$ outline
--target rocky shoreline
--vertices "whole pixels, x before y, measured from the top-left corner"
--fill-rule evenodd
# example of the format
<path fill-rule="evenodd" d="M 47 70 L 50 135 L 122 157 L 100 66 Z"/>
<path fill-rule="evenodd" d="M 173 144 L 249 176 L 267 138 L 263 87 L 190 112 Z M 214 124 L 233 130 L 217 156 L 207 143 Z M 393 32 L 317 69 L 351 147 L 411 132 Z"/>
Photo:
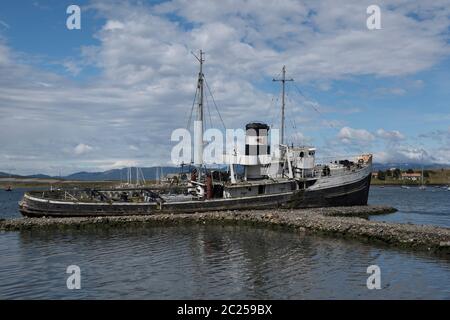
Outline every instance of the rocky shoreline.
<path fill-rule="evenodd" d="M 140 216 L 90 217 L 56 218 L 28 218 L 0 220 L 0 231 L 50 230 L 71 228 L 80 229 L 131 226 L 172 225 L 189 223 L 206 224 L 243 224 L 277 226 L 293 229 L 299 232 L 318 233 L 334 236 L 355 238 L 363 240 L 374 241 L 396 246 L 450 253 L 450 229 L 442 227 L 369 221 L 367 217 L 371 215 L 395 212 L 395 208 L 380 206 L 357 206 L 353 207 L 318 208 L 310 209 L 293 209 L 233 211 L 226 211 L 185 214 L 164 214 Z"/>

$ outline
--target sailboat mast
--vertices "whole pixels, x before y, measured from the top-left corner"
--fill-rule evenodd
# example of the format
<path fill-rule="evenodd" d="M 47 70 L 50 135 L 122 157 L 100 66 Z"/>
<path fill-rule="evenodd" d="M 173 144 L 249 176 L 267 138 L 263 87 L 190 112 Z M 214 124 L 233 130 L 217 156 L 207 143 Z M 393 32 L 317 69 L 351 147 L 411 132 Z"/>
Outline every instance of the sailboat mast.
<path fill-rule="evenodd" d="M 203 162 L 203 141 L 204 123 L 203 125 L 204 112 L 203 108 L 204 104 L 204 76 L 203 72 L 204 52 L 200 49 L 200 56 L 196 57 L 200 64 L 200 68 L 198 78 L 198 84 L 199 98 L 198 105 L 197 120 L 195 124 L 194 130 L 195 140 L 195 151 L 194 161 L 198 169 L 198 176 L 200 179 L 201 173 L 201 169 Z"/>
<path fill-rule="evenodd" d="M 286 79 L 286 68 L 287 67 L 283 66 L 282 71 L 282 78 L 280 79 L 273 79 L 273 81 L 280 81 L 282 84 L 282 94 L 281 113 L 281 123 L 280 144 L 284 144 L 284 140 L 285 122 L 285 82 L 288 81 L 295 81 L 292 79 Z"/>
<path fill-rule="evenodd" d="M 281 127 L 281 143 L 284 144 L 284 136 L 285 118 L 285 76 L 285 66 L 283 66 L 282 73 L 282 102 Z"/>
<path fill-rule="evenodd" d="M 421 161 L 422 159 L 421 163 L 422 161 L 421 166 L 421 183 L 423 187 L 424 183 L 423 181 L 424 177 L 424 172 L 423 157 L 423 149 L 422 151 L 422 155 L 421 159 L 422 157 Z"/>
<path fill-rule="evenodd" d="M 200 50 L 200 58 L 199 60 L 200 64 L 200 68 L 198 82 L 200 96 L 199 103 L 199 111 L 197 116 L 197 120 L 202 122 L 202 133 L 203 131 L 203 102 L 204 96 L 203 77 L 203 63 L 204 61 L 203 56 L 203 52 L 204 51 Z"/>

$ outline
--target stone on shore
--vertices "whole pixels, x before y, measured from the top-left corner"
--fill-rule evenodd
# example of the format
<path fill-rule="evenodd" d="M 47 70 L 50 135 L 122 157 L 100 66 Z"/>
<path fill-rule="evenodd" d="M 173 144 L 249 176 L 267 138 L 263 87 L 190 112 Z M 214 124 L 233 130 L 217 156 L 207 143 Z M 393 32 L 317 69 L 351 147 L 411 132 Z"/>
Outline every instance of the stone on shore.
<path fill-rule="evenodd" d="M 89 217 L 5 219 L 0 220 L 0 230 L 7 231 L 20 231 L 24 230 L 77 228 L 75 229 L 116 227 L 125 226 L 146 226 L 166 224 L 201 223 L 240 224 L 250 224 L 287 227 L 298 231 L 348 237 L 380 242 L 397 246 L 444 252 L 450 252 L 450 228 L 425 225 L 418 225 L 380 222 L 366 220 L 369 215 L 390 213 L 395 211 L 393 207 L 371 206 L 355 206 L 350 207 L 315 208 L 307 209 L 286 209 L 208 212 L 189 214 L 166 214 L 131 216 Z"/>

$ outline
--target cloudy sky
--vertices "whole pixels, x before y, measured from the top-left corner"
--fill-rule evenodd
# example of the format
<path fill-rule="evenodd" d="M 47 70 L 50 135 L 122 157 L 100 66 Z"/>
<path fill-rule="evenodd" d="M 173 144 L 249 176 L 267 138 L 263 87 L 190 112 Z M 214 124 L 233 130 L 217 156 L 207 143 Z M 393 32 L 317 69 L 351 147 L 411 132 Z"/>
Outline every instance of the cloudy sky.
<path fill-rule="evenodd" d="M 2 0 L 0 9 L 0 170 L 24 174 L 37 173 L 66 174 L 81 170 L 94 171 L 133 165 L 148 166 L 169 164 L 172 130 L 187 125 L 195 90 L 198 64 L 190 52 L 202 49 L 206 52 L 205 75 L 227 128 L 240 128 L 252 120 L 264 121 L 277 128 L 280 115 L 280 84 L 272 82 L 285 64 L 289 76 L 296 80 L 287 87 L 287 138 L 289 142 L 316 145 L 320 156 L 374 152 L 376 162 L 417 162 L 424 153 L 426 162 L 450 164 L 450 0 L 418 1 L 332 0 L 234 1 L 176 0 L 164 2 L 148 1 L 93 1 L 37 0 L 24 1 Z M 81 30 L 67 30 L 67 8 L 71 3 L 81 6 Z M 373 3 L 381 8 L 381 30 L 368 30 L 366 8 Z M 211 114 L 210 126 L 221 127 L 210 98 L 207 118 Z"/>

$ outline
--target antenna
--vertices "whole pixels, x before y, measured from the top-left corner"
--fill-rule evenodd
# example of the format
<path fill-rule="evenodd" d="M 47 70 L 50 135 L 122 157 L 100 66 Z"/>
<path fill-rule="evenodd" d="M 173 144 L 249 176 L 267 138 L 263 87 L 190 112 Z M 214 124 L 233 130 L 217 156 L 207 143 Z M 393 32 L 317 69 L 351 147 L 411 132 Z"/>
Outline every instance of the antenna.
<path fill-rule="evenodd" d="M 285 117 L 285 82 L 288 81 L 294 81 L 294 79 L 286 79 L 286 68 L 287 67 L 283 66 L 282 71 L 282 78 L 280 79 L 275 79 L 274 77 L 273 81 L 278 81 L 282 82 L 282 106 L 281 125 L 281 140 L 280 144 L 284 144 L 284 137 Z"/>

